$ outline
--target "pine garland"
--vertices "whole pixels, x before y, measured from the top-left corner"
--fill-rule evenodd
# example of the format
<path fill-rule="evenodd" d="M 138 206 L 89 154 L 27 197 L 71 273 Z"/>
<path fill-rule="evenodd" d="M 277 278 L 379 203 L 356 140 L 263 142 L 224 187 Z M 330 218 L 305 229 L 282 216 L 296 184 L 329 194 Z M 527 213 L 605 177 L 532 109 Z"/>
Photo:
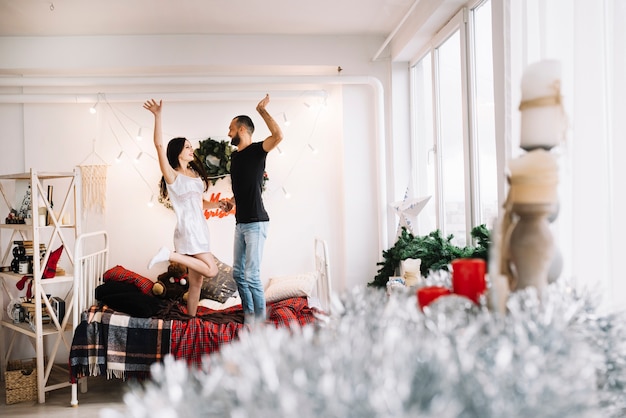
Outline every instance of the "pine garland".
<path fill-rule="evenodd" d="M 374 279 L 368 286 L 375 287 L 385 287 L 390 277 L 394 275 L 401 261 L 410 258 L 416 258 L 421 260 L 420 271 L 423 276 L 427 276 L 430 271 L 444 270 L 448 271 L 448 266 L 451 261 L 458 258 L 480 258 L 487 261 L 490 242 L 490 233 L 485 224 L 472 228 L 471 235 L 477 242 L 476 247 L 468 246 L 462 248 L 450 243 L 455 236 L 451 234 L 445 239 L 438 229 L 425 236 L 415 236 L 403 227 L 400 236 L 393 247 L 383 252 L 384 261 L 377 263 L 381 267 Z"/>

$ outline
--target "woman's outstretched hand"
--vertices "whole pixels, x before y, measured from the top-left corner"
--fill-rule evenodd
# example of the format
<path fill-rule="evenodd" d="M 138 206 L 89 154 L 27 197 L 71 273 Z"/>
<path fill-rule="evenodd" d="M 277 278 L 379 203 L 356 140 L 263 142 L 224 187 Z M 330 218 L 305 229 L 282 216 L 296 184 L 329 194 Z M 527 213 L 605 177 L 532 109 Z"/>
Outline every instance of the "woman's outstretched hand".
<path fill-rule="evenodd" d="M 155 115 L 160 114 L 162 106 L 162 101 L 161 99 L 158 103 L 153 99 L 146 101 L 143 105 L 144 108 L 148 110 Z"/>

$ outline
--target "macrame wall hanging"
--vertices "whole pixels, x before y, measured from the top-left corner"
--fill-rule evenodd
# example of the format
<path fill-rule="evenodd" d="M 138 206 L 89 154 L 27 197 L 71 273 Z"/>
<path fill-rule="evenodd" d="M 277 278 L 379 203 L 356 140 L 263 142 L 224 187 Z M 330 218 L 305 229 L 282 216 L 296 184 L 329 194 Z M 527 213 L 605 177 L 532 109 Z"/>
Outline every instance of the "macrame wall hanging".
<path fill-rule="evenodd" d="M 81 171 L 82 189 L 82 204 L 84 213 L 90 211 L 94 211 L 104 213 L 106 205 L 106 183 L 108 163 L 95 151 L 95 139 L 94 141 L 94 148 L 87 158 L 78 165 Z"/>
<path fill-rule="evenodd" d="M 107 170 L 108 166 L 104 163 L 99 165 L 80 165 L 82 181 L 82 191 L 83 209 L 85 212 L 90 211 L 96 211 L 102 213 L 105 211 L 106 203 L 106 184 Z"/>

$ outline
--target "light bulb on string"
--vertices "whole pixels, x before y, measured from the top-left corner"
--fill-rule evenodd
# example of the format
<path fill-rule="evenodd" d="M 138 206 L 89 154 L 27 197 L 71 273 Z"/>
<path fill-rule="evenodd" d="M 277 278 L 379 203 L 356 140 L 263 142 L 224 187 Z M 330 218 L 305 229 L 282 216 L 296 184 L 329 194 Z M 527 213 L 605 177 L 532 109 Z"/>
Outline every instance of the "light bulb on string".
<path fill-rule="evenodd" d="M 115 158 L 116 163 L 120 163 L 122 159 L 124 153 L 125 152 L 121 151 L 120 152 L 116 158 L 116 160 Z"/>
<path fill-rule="evenodd" d="M 282 189 L 285 199 L 289 199 L 291 198 L 291 194 L 284 188 L 286 187 L 282 187 Z"/>
<path fill-rule="evenodd" d="M 143 152 L 139 152 L 139 153 L 135 159 L 134 162 L 137 163 L 138 163 L 143 154 Z"/>
<path fill-rule="evenodd" d="M 287 117 L 285 112 L 283 112 L 283 116 L 284 126 L 286 127 L 290 126 L 291 122 Z"/>
<path fill-rule="evenodd" d="M 307 144 L 307 145 L 310 150 L 313 154 L 317 154 L 318 152 L 318 150 L 310 143 Z"/>
<path fill-rule="evenodd" d="M 96 102 L 89 108 L 89 112 L 92 114 L 95 114 L 97 111 L 97 107 L 99 103 L 100 99 L 100 93 L 98 93 L 97 96 Z"/>
<path fill-rule="evenodd" d="M 309 102 L 305 102 L 303 103 L 305 107 L 306 107 L 310 110 L 320 110 L 323 108 L 327 107 L 327 96 L 325 96 L 321 98 L 314 98 Z"/>
<path fill-rule="evenodd" d="M 140 127 L 139 126 L 138 131 L 136 138 L 137 141 L 141 141 L 143 139 L 142 132 L 142 128 Z"/>
<path fill-rule="evenodd" d="M 282 156 L 284 155 L 284 153 L 281 148 L 277 146 L 277 148 L 276 146 L 279 155 Z"/>
<path fill-rule="evenodd" d="M 155 198 L 154 194 L 152 194 L 150 199 L 147 204 L 148 207 L 152 208 L 154 205 L 154 198 Z"/>

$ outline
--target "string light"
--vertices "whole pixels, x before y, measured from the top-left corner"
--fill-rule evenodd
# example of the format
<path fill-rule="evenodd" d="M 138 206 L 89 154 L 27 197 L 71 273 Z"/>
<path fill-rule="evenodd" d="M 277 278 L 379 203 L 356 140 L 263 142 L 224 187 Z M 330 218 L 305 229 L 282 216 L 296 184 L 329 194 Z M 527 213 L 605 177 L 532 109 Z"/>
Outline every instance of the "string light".
<path fill-rule="evenodd" d="M 100 99 L 100 93 L 97 94 L 97 99 L 95 104 L 94 105 L 90 107 L 89 111 L 91 114 L 95 114 L 97 111 L 97 107 L 99 103 Z"/>
<path fill-rule="evenodd" d="M 304 102 L 304 106 L 311 110 L 314 110 L 327 107 L 327 96 L 322 97 L 324 98 L 318 99 L 312 103 Z"/>
<path fill-rule="evenodd" d="M 103 100 L 107 107 L 111 110 L 111 114 L 113 115 L 121 127 L 126 133 L 131 140 L 132 140 L 132 136 L 120 119 L 117 114 L 116 109 L 111 106 L 103 95 Z M 120 162 L 124 154 L 130 155 L 126 152 L 125 152 L 122 144 L 111 124 L 110 120 L 108 124 L 111 132 L 111 133 L 117 144 L 121 150 L 116 160 Z M 132 164 L 133 169 L 135 170 L 140 179 L 144 182 L 148 189 L 152 192 L 153 186 L 145 177 L 138 168 L 138 164 Z M 141 151 L 135 160 L 136 163 L 142 157 L 143 153 Z M 131 141 L 135 147 L 136 146 L 140 151 L 142 150 L 136 142 L 137 141 Z M 157 159 L 148 153 L 146 155 L 155 160 Z M 154 205 L 154 199 L 152 198 L 153 203 Z"/>
<path fill-rule="evenodd" d="M 131 139 L 136 139 L 132 141 L 139 151 L 137 155 L 133 160 L 133 165 L 137 174 L 151 191 L 150 199 L 146 203 L 147 207 L 153 208 L 157 200 L 152 190 L 154 185 L 150 184 L 139 170 L 139 164 L 146 155 L 156 161 L 155 157 L 143 151 L 137 142 L 143 139 L 143 127 L 137 127 L 137 135 L 133 136 L 119 118 L 117 109 L 113 108 L 102 93 L 98 93 L 97 100 L 93 107 L 95 109 L 101 100 L 107 107 L 111 109 L 111 113 L 115 118 L 121 127 Z M 326 103 L 326 97 L 322 98 L 315 98 L 313 101 L 303 102 L 306 107 L 312 110 L 317 110 L 317 115 L 313 123 L 313 127 L 309 136 L 309 140 L 305 145 L 313 155 L 319 153 L 318 149 L 314 146 L 311 140 L 315 132 L 318 121 L 320 116 L 320 112 Z M 130 159 L 130 154 L 125 150 L 110 122 L 109 127 L 115 140 L 120 147 L 120 151 L 115 161 L 121 163 L 126 153 Z M 283 194 L 284 199 L 291 199 L 292 195 L 284 186 L 278 185 Z M 285 112 L 282 112 L 282 122 L 284 126 L 289 126 L 291 123 Z M 277 146 L 278 155 L 283 156 L 287 154 L 284 150 Z M 286 176 L 289 177 L 295 166 L 295 164 Z M 302 151 L 298 152 L 300 156 L 299 159 L 303 156 Z M 225 176 L 216 176 L 217 179 Z M 135 122 L 135 126 L 140 125 Z"/>
<path fill-rule="evenodd" d="M 282 113 L 283 117 L 284 125 L 286 127 L 290 126 L 291 122 L 288 119 L 285 112 Z"/>

